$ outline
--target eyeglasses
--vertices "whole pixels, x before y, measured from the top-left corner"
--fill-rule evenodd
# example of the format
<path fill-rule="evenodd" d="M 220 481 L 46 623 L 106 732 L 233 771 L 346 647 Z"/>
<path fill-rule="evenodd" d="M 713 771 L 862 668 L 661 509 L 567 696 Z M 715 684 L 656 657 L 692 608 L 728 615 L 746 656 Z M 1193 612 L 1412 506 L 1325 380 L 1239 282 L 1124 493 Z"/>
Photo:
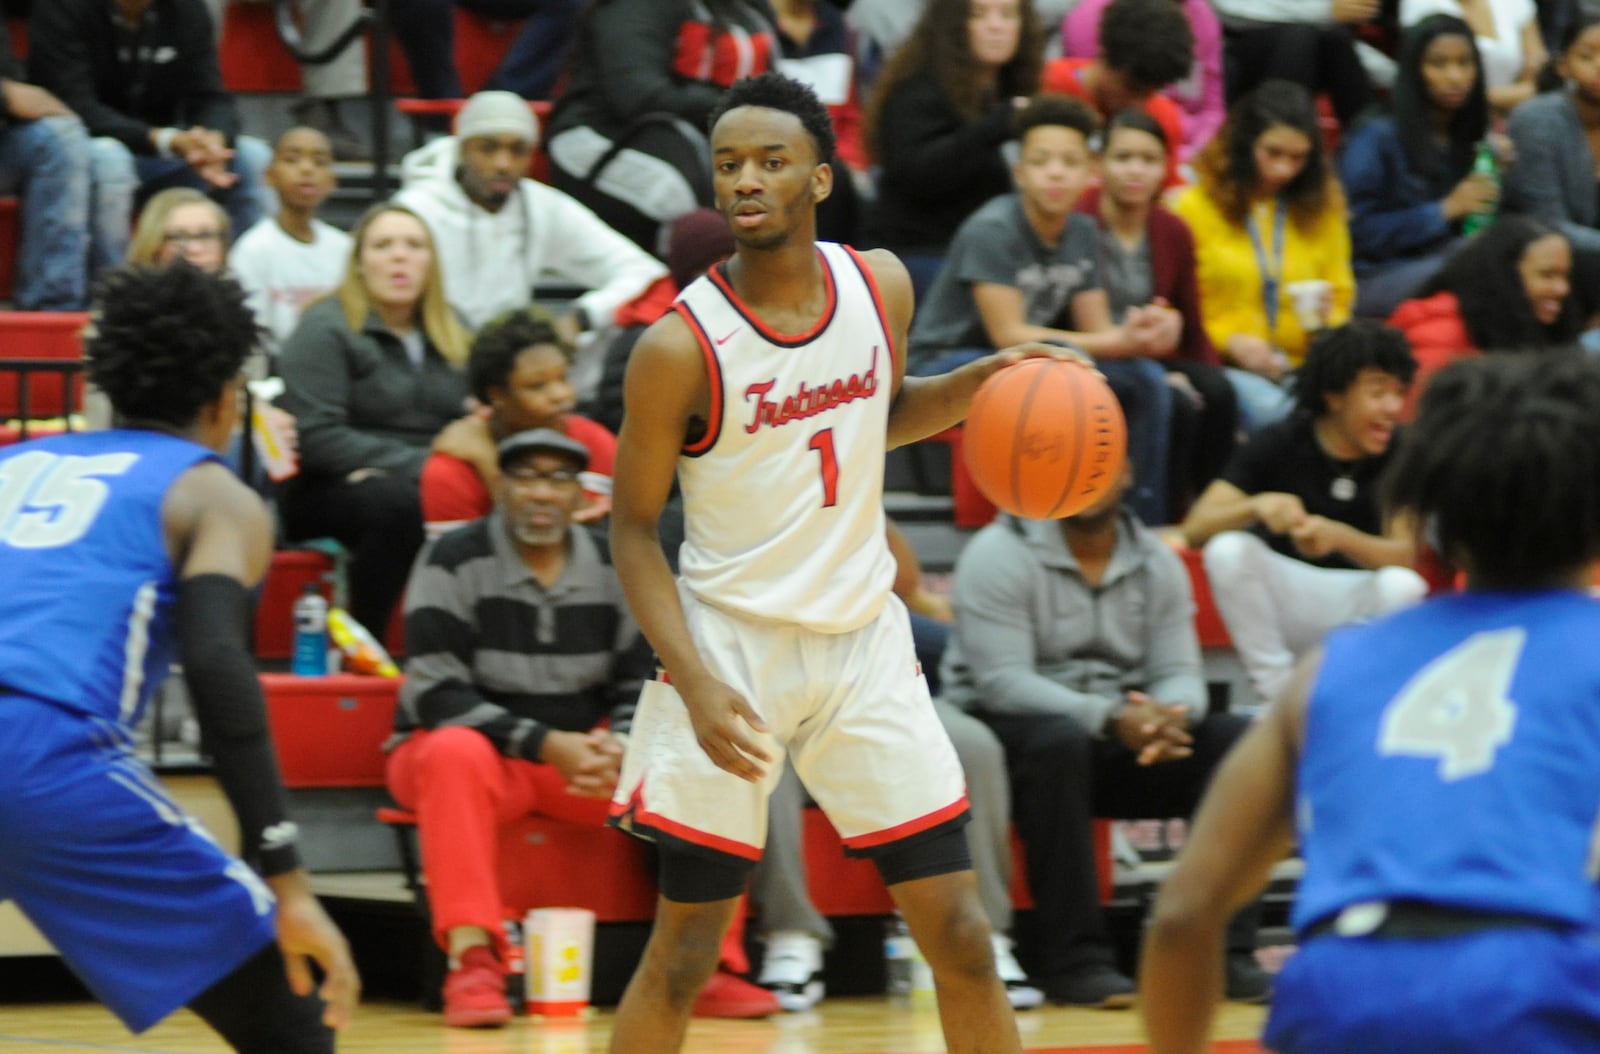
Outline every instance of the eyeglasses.
<path fill-rule="evenodd" d="M 549 485 L 559 487 L 575 485 L 580 481 L 580 473 L 573 469 L 559 469 L 543 472 L 530 468 L 520 467 L 507 470 L 503 473 L 507 479 L 518 485 L 529 486 L 542 482 Z"/>
<path fill-rule="evenodd" d="M 224 236 L 221 230 L 208 230 L 206 231 L 172 231 L 163 235 L 163 243 L 167 245 L 180 246 L 187 244 L 203 244 L 220 243 Z"/>

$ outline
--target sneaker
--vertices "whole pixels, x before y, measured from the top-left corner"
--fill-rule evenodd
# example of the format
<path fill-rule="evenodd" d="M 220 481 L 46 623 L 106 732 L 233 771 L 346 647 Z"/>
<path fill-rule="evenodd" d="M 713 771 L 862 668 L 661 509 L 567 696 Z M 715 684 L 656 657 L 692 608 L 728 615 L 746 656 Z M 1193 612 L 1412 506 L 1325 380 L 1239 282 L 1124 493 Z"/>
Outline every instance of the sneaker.
<path fill-rule="evenodd" d="M 1133 1005 L 1136 989 L 1135 982 L 1107 963 L 1089 963 L 1046 981 L 1044 988 L 1047 998 L 1054 1004 L 1105 1009 L 1122 1009 Z"/>
<path fill-rule="evenodd" d="M 1008 1002 L 1013 1009 L 1031 1009 L 1040 1006 L 1044 1000 L 1044 992 L 1030 984 L 1025 972 L 1015 958 L 1012 939 L 1002 933 L 992 933 L 993 955 L 998 976 L 1005 986 Z"/>
<path fill-rule="evenodd" d="M 722 1018 L 756 1018 L 769 1016 L 779 1012 L 781 1008 L 777 997 L 771 992 L 720 968 L 706 984 L 693 1004 L 692 1015 L 699 1017 Z"/>
<path fill-rule="evenodd" d="M 1258 1004 L 1270 1001 L 1274 983 L 1272 975 L 1261 966 L 1253 954 L 1241 951 L 1227 953 L 1225 965 L 1225 997 L 1231 1001 Z"/>
<path fill-rule="evenodd" d="M 789 1012 L 803 1012 L 815 1006 L 823 996 L 825 990 L 822 972 L 822 946 L 819 940 L 807 933 L 796 931 L 784 931 L 767 935 L 766 950 L 757 984 L 773 993 L 782 1009 Z"/>
<path fill-rule="evenodd" d="M 505 992 L 505 979 L 501 963 L 488 946 L 476 946 L 461 954 L 458 965 L 448 973 L 443 986 L 444 1020 L 447 1026 L 463 1028 L 499 1028 L 507 1024 L 512 1016 Z"/>

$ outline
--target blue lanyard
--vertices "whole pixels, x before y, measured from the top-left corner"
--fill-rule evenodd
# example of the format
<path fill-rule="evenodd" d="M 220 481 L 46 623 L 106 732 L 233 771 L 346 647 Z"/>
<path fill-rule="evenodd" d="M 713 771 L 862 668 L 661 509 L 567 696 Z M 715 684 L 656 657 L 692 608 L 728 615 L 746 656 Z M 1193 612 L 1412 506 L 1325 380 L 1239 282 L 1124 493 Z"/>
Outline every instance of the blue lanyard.
<path fill-rule="evenodd" d="M 1257 260 L 1262 279 L 1263 302 L 1269 335 L 1276 333 L 1280 304 L 1280 286 L 1283 266 L 1284 236 L 1286 213 L 1282 200 L 1278 197 L 1275 202 L 1272 242 L 1272 257 L 1268 258 L 1256 220 L 1254 207 L 1248 214 L 1246 226 Z"/>

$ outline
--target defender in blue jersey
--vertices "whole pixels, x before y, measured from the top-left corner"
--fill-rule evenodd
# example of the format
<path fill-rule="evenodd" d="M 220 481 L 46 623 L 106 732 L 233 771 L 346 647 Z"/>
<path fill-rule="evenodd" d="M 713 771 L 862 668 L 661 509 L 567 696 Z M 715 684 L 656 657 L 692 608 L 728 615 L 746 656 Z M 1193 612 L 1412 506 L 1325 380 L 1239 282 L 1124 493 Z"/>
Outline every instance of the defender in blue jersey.
<path fill-rule="evenodd" d="M 1586 594 L 1600 550 L 1600 363 L 1554 354 L 1467 360 L 1435 376 L 1386 483 L 1390 509 L 1421 525 L 1421 537 L 1467 575 L 1467 588 L 1372 624 L 1338 631 L 1301 667 L 1285 694 L 1236 749 L 1213 783 L 1181 860 L 1161 892 L 1146 941 L 1142 974 L 1146 1021 L 1155 1054 L 1203 1051 L 1220 983 L 1217 967 L 1225 919 L 1259 890 L 1269 869 L 1297 840 L 1306 865 L 1292 920 L 1300 947 L 1283 970 L 1263 1043 L 1284 1054 L 1577 1052 L 1600 1050 L 1600 604 Z"/>
<path fill-rule="evenodd" d="M 272 551 L 269 520 L 259 500 L 220 460 L 238 419 L 238 373 L 257 335 L 238 285 L 179 264 L 166 269 L 114 271 L 103 283 L 86 347 L 87 372 L 115 408 L 116 429 L 64 435 L 0 449 L 0 900 L 12 900 L 48 938 L 91 991 L 137 1032 L 187 1004 L 239 1051 L 286 1054 L 333 1051 L 333 1030 L 348 1020 L 359 986 L 346 943 L 310 893 L 286 810 L 246 636 L 252 608 L 247 589 L 261 579 Z M 132 749 L 132 730 L 173 657 L 180 658 L 217 777 L 238 818 L 246 862 L 231 857 L 174 804 Z M 325 976 L 314 992 L 313 962 Z"/>

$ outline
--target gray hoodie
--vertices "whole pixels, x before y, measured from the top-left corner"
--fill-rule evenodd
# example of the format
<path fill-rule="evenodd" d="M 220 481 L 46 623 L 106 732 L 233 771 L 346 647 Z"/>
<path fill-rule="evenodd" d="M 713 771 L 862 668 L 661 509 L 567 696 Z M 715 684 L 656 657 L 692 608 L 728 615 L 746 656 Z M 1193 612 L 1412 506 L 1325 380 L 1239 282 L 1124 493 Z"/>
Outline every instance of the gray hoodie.
<path fill-rule="evenodd" d="M 1207 703 L 1189 577 L 1179 557 L 1126 511 L 1119 521 L 1116 545 L 1101 585 L 1091 589 L 1063 538 L 1059 522 L 1026 520 L 1004 515 L 974 536 L 957 562 L 953 590 L 955 626 L 942 663 L 943 698 L 964 710 L 1009 715 L 1066 714 L 1098 734 L 1128 689 L 1143 690 L 1160 703 L 1185 705 L 1198 721 Z"/>

